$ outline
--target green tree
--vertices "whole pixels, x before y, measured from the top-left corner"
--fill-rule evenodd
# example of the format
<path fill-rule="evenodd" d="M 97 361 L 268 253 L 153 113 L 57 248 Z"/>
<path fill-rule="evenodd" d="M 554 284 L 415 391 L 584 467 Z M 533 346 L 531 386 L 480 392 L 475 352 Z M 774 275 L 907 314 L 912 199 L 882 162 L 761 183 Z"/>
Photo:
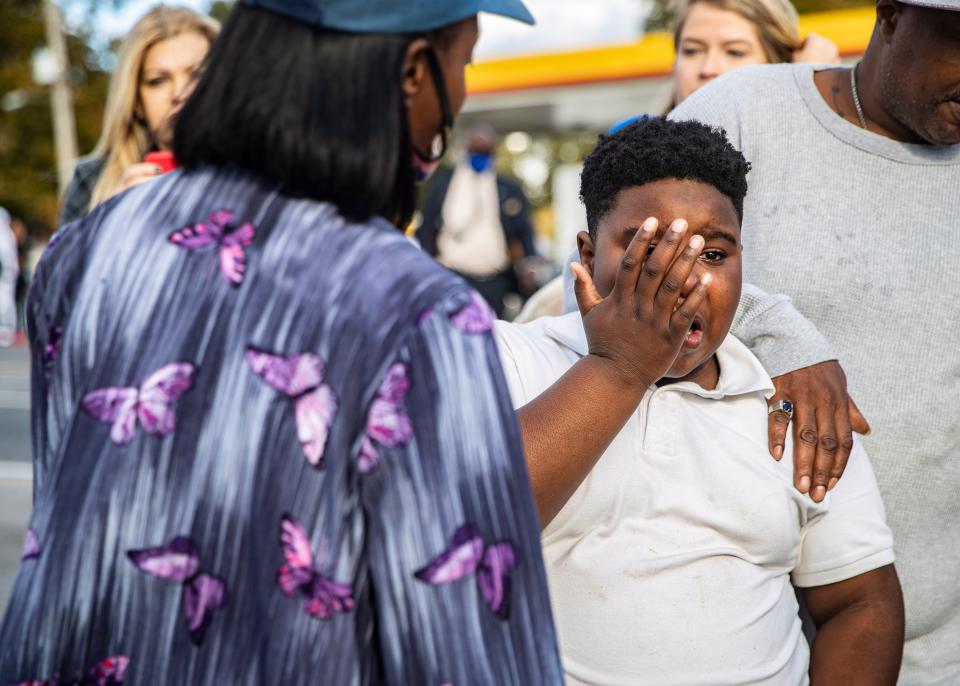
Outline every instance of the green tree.
<path fill-rule="evenodd" d="M 234 4 L 233 0 L 216 0 L 211 6 L 209 10 L 210 16 L 221 22 L 224 22 L 229 14 Z"/>
<path fill-rule="evenodd" d="M 31 61 L 34 51 L 46 45 L 40 0 L 0 0 L 0 106 L 0 174 L 0 205 L 31 223 L 44 225 L 49 229 L 56 227 L 58 212 L 57 186 L 52 123 L 47 89 L 33 83 Z M 71 81 L 74 87 L 75 111 L 78 145 L 81 154 L 89 152 L 98 138 L 109 75 L 98 68 L 98 57 L 81 37 L 69 35 L 67 39 Z"/>

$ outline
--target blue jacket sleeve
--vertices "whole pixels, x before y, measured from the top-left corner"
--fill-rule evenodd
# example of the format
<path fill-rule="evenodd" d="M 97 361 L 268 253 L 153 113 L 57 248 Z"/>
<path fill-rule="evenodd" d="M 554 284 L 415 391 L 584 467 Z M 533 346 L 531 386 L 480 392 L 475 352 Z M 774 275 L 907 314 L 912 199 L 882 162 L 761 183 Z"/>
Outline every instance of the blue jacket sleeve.
<path fill-rule="evenodd" d="M 388 366 L 405 365 L 410 385 L 403 406 L 412 430 L 391 449 L 378 444 L 379 459 L 373 471 L 360 477 L 366 524 L 365 542 L 385 682 L 396 684 L 560 684 L 562 679 L 540 547 L 539 530 L 518 428 L 492 335 L 487 331 L 471 333 L 460 329 L 441 307 L 420 321 L 415 332 Z"/>

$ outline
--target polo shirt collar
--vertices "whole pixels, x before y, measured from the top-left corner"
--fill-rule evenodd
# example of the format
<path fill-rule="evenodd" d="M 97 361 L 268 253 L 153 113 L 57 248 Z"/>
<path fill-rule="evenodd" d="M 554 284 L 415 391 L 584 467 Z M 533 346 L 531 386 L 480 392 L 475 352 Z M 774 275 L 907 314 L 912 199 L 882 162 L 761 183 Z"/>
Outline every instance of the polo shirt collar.
<path fill-rule="evenodd" d="M 681 382 L 662 387 L 669 390 L 688 392 L 707 398 L 718 399 L 727 396 L 734 396 L 762 392 L 767 399 L 774 394 L 775 390 L 771 379 L 758 360 L 743 343 L 729 333 L 716 351 L 720 368 L 720 377 L 716 389 L 707 390 L 691 382 Z M 572 312 L 560 317 L 549 318 L 544 325 L 545 334 L 581 357 L 588 354 L 588 344 L 579 312 Z"/>

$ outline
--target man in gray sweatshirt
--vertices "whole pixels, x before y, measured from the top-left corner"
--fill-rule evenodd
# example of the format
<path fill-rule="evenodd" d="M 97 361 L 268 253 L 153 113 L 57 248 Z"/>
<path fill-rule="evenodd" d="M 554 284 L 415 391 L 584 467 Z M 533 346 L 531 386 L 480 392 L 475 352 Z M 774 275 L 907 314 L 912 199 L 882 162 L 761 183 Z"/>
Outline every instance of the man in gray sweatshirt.
<path fill-rule="evenodd" d="M 677 107 L 672 118 L 693 119 L 721 127 L 752 164 L 743 225 L 744 280 L 772 293 L 786 294 L 829 340 L 846 372 L 850 391 L 874 429 L 866 442 L 887 507 L 907 609 L 906 645 L 900 684 L 930 686 L 960 685 L 960 414 L 957 409 L 960 386 L 960 244 L 955 233 L 960 226 L 960 0 L 878 0 L 875 30 L 863 59 L 854 69 L 787 65 L 740 68 L 700 90 Z M 784 332 L 778 330 L 779 350 L 754 351 L 775 375 L 782 356 L 802 355 L 806 338 L 799 336 L 784 350 Z"/>

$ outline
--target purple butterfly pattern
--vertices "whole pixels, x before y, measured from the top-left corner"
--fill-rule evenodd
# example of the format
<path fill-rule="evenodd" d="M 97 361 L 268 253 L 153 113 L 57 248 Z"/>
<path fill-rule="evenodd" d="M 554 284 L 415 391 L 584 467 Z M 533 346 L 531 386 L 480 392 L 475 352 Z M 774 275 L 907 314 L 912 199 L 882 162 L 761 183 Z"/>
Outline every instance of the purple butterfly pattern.
<path fill-rule="evenodd" d="M 28 528 L 26 532 L 24 541 L 21 552 L 21 561 L 38 558 L 41 552 L 41 546 L 38 537 L 32 528 Z"/>
<path fill-rule="evenodd" d="M 495 319 L 495 315 L 486 301 L 475 291 L 471 291 L 469 301 L 459 310 L 448 316 L 451 323 L 462 332 L 469 334 L 482 334 L 492 330 Z M 420 313 L 417 319 L 418 325 L 434 313 L 433 308 L 428 308 Z"/>
<path fill-rule="evenodd" d="M 478 334 L 492 330 L 495 317 L 488 303 L 475 291 L 471 291 L 470 300 L 463 308 L 450 317 L 450 321 L 459 329 L 465 333 Z"/>
<path fill-rule="evenodd" d="M 149 375 L 140 387 L 111 387 L 98 389 L 86 394 L 82 401 L 83 409 L 101 422 L 112 423 L 110 438 L 117 445 L 127 444 L 133 439 L 138 418 L 147 435 L 164 436 L 174 431 L 176 419 L 173 403 L 191 388 L 196 369 L 192 364 L 179 362 L 166 365 Z"/>
<path fill-rule="evenodd" d="M 127 556 L 140 571 L 154 576 L 179 582 L 183 588 L 182 600 L 185 619 L 190 638 L 194 644 L 200 645 L 211 620 L 214 610 L 224 608 L 229 602 L 229 594 L 224 580 L 212 574 L 200 573 L 198 547 L 192 539 L 180 536 L 161 547 L 127 551 Z"/>
<path fill-rule="evenodd" d="M 278 570 L 278 584 L 286 597 L 292 597 L 299 591 L 305 598 L 305 612 L 315 618 L 325 620 L 330 619 L 335 612 L 347 612 L 353 609 L 354 602 L 350 585 L 345 583 L 337 582 L 319 571 L 320 556 L 315 560 L 306 531 L 300 523 L 289 514 L 285 513 L 281 519 L 280 540 L 286 562 Z"/>
<path fill-rule="evenodd" d="M 129 657 L 120 655 L 107 658 L 94 665 L 86 675 L 78 676 L 73 679 L 65 680 L 56 675 L 53 679 L 41 680 L 34 680 L 17 683 L 10 686 L 117 686 L 123 683 L 124 676 L 130 661 Z"/>
<path fill-rule="evenodd" d="M 195 251 L 215 245 L 218 249 L 221 272 L 224 279 L 233 286 L 239 286 L 243 281 L 246 269 L 246 257 L 245 248 L 251 244 L 255 236 L 255 227 L 249 222 L 244 222 L 238 227 L 233 225 L 234 213 L 227 210 L 220 210 L 209 214 L 209 221 L 194 224 L 174 232 L 168 238 L 169 242 L 189 251 Z"/>
<path fill-rule="evenodd" d="M 298 436 L 305 457 L 311 465 L 321 468 L 329 430 L 338 409 L 337 400 L 329 386 L 322 383 L 325 375 L 325 365 L 319 357 L 311 353 L 304 353 L 287 357 L 266 352 L 249 346 L 244 356 L 252 371 L 269 385 L 294 401 L 295 416 Z"/>
<path fill-rule="evenodd" d="M 413 432 L 410 419 L 402 406 L 411 384 L 407 365 L 403 363 L 394 363 L 388 370 L 368 413 L 365 435 L 362 440 L 358 461 L 358 471 L 364 475 L 374 469 L 379 461 L 379 451 L 377 445 L 389 448 L 404 444 L 411 438 Z"/>
<path fill-rule="evenodd" d="M 47 243 L 46 249 L 52 249 L 62 240 L 64 231 L 61 229 L 54 232 Z"/>
<path fill-rule="evenodd" d="M 508 619 L 511 587 L 511 574 L 518 564 L 518 551 L 512 542 L 505 540 L 485 545 L 483 537 L 473 524 L 463 524 L 455 532 L 450 545 L 443 552 L 414 574 L 417 579 L 435 586 L 456 582 L 476 572 L 477 584 L 487 605 L 502 620 Z"/>
<path fill-rule="evenodd" d="M 47 372 L 51 371 L 54 364 L 60 353 L 62 342 L 63 326 L 55 326 L 50 328 L 47 341 L 44 346 L 43 355 L 43 359 L 44 367 Z"/>

